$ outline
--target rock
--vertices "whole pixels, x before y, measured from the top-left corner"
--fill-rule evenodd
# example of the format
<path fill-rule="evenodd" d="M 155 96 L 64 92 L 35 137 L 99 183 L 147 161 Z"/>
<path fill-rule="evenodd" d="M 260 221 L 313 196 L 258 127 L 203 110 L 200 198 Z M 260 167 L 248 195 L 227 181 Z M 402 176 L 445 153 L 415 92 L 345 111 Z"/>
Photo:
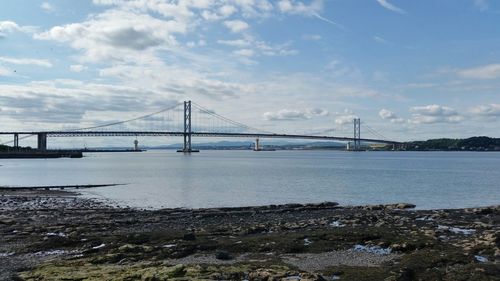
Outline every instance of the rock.
<path fill-rule="evenodd" d="M 299 276 L 301 277 L 300 281 L 326 281 L 326 280 L 323 276 L 315 274 L 307 273 L 301 273 Z"/>
<path fill-rule="evenodd" d="M 495 209 L 488 207 L 484 208 L 475 208 L 471 209 L 471 212 L 477 214 L 484 215 L 491 214 L 495 211 L 493 210 Z"/>
<path fill-rule="evenodd" d="M 249 277 L 250 280 L 270 280 L 270 279 L 272 275 L 270 272 L 260 269 L 261 270 L 253 271 L 255 272 L 250 272 L 248 277 Z"/>
<path fill-rule="evenodd" d="M 380 210 L 384 209 L 385 206 L 383 205 L 369 205 L 362 207 L 362 209 L 369 210 Z"/>
<path fill-rule="evenodd" d="M 470 226 L 470 228 L 480 228 L 487 229 L 491 227 L 491 225 L 490 224 L 479 221 L 477 221 L 473 223 Z"/>
<path fill-rule="evenodd" d="M 0 225 L 11 225 L 15 224 L 15 221 L 11 219 L 6 218 L 2 218 L 1 220 L 0 218 Z"/>
<path fill-rule="evenodd" d="M 224 251 L 220 250 L 222 251 L 217 251 L 215 255 L 216 258 L 220 260 L 231 260 L 233 258 L 229 252 L 225 251 Z"/>
<path fill-rule="evenodd" d="M 196 237 L 194 233 L 192 231 L 191 233 L 187 233 L 183 235 L 183 240 L 190 241 L 192 241 L 196 240 Z"/>
<path fill-rule="evenodd" d="M 481 239 L 487 242 L 487 244 L 494 245 L 500 242 L 500 236 L 498 234 L 494 233 L 488 233 L 481 237 Z"/>
<path fill-rule="evenodd" d="M 404 242 L 400 244 L 398 243 L 393 244 L 389 247 L 396 251 L 405 252 L 407 252 L 415 249 L 416 248 L 415 245 L 406 243 L 407 242 Z"/>
<path fill-rule="evenodd" d="M 398 204 L 398 208 L 401 209 L 415 208 L 416 206 L 416 205 L 408 203 L 400 203 L 402 204 Z"/>
<path fill-rule="evenodd" d="M 415 272 L 413 269 L 404 267 L 400 270 L 399 275 L 397 278 L 397 281 L 408 281 L 415 280 Z"/>
<path fill-rule="evenodd" d="M 335 202 L 321 202 L 323 203 L 319 203 L 318 206 L 323 207 L 334 207 L 339 205 L 339 203 Z"/>
<path fill-rule="evenodd" d="M 494 260 L 496 263 L 500 263 L 500 248 L 496 248 L 494 254 Z"/>

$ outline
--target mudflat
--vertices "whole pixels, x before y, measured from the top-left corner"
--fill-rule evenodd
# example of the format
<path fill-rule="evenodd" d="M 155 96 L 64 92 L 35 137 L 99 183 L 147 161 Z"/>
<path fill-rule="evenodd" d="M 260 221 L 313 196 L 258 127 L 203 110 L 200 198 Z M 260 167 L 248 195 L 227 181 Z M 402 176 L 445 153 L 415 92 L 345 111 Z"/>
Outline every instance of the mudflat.
<path fill-rule="evenodd" d="M 336 203 L 271 205 L 267 206 L 228 208 L 140 210 L 113 206 L 80 197 L 72 191 L 0 191 L 0 280 L 417 280 L 500 280 L 500 206 L 443 210 L 413 210 L 413 205 L 404 203 L 387 205 L 355 206 L 340 206 Z"/>

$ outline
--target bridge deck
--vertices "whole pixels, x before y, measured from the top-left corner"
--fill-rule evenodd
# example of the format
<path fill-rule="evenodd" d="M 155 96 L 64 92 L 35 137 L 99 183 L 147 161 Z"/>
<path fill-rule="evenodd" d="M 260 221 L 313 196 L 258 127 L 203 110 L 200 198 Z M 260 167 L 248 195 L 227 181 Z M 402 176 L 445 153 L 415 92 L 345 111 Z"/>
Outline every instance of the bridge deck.
<path fill-rule="evenodd" d="M 21 130 L 17 132 L 0 132 L 0 135 L 37 135 L 42 133 L 47 134 L 47 137 L 100 137 L 123 136 L 183 136 L 185 132 L 139 131 L 47 131 L 43 132 L 29 131 L 22 132 Z M 227 137 L 250 138 L 271 138 L 294 139 L 322 140 L 341 141 L 353 141 L 356 139 L 349 137 L 323 136 L 309 135 L 285 134 L 248 133 L 225 133 L 203 132 L 192 132 L 190 136 L 201 137 Z M 359 141 L 375 143 L 398 144 L 401 142 L 388 140 L 360 138 Z"/>

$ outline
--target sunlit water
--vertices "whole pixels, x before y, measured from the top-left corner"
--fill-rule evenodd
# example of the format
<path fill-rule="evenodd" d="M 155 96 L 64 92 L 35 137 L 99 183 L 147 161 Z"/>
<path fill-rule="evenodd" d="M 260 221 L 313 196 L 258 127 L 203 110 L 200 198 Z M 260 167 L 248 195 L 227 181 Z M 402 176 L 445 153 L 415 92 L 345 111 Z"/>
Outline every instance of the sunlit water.
<path fill-rule="evenodd" d="M 141 153 L 101 153 L 87 154 L 83 159 L 66 159 L 0 160 L 0 185 L 28 186 L 33 185 L 60 185 L 120 183 L 125 185 L 90 189 L 82 191 L 85 195 L 111 201 L 122 206 L 151 208 L 170 207 L 203 207 L 242 206 L 287 203 L 301 203 L 333 201 L 348 205 L 408 202 L 416 204 L 418 208 L 457 208 L 500 204 L 500 153 L 448 152 L 354 152 L 328 151 L 286 151 L 264 152 L 242 151 L 204 151 L 190 155 L 168 151 L 150 151 Z"/>

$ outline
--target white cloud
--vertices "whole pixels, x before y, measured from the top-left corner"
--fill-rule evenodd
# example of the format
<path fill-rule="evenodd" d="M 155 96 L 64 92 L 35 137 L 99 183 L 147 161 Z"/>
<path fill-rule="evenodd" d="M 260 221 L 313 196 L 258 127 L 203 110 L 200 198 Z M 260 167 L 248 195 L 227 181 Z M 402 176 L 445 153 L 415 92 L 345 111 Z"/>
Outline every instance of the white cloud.
<path fill-rule="evenodd" d="M 52 67 L 52 63 L 48 60 L 41 59 L 21 58 L 1 57 L 0 58 L 0 62 L 11 64 L 22 65 L 32 65 L 44 67 Z"/>
<path fill-rule="evenodd" d="M 131 61 L 135 61 L 147 55 L 152 55 L 147 52 L 166 48 L 177 45 L 174 34 L 179 33 L 181 34 L 187 32 L 187 26 L 185 22 L 174 20 L 163 20 L 155 18 L 147 14 L 140 14 L 129 11 L 119 10 L 109 10 L 101 14 L 95 15 L 85 22 L 53 27 L 49 30 L 41 33 L 35 34 L 35 39 L 46 40 L 52 40 L 60 42 L 67 42 L 75 49 L 83 51 L 82 61 L 100 62 L 112 60 Z"/>
<path fill-rule="evenodd" d="M 48 13 L 55 11 L 55 10 L 54 6 L 47 2 L 43 2 L 40 6 L 45 12 L 50 12 Z"/>
<path fill-rule="evenodd" d="M 243 31 L 249 28 L 249 26 L 246 22 L 239 20 L 232 20 L 228 21 L 224 21 L 224 25 L 234 33 L 238 33 Z"/>
<path fill-rule="evenodd" d="M 206 46 L 206 44 L 207 44 L 205 40 L 204 40 L 201 39 L 196 42 L 192 41 L 187 42 L 186 45 L 187 46 L 190 48 L 197 47 L 197 46 L 199 47 Z"/>
<path fill-rule="evenodd" d="M 36 129 L 43 123 L 44 128 L 50 129 L 55 128 L 60 130 L 60 125 L 92 124 L 104 122 L 101 120 L 125 119 L 132 114 L 140 114 L 146 112 L 151 112 L 153 108 L 166 107 L 177 102 L 173 95 L 166 95 L 151 91 L 144 94 L 144 89 L 126 86 L 109 85 L 105 84 L 85 83 L 73 80 L 50 80 L 33 82 L 22 85 L 0 85 L 0 102 L 2 114 L 0 118 L 4 121 L 9 118 L 16 121 L 10 122 L 27 129 Z"/>
<path fill-rule="evenodd" d="M 264 119 L 268 121 L 275 121 L 296 120 L 303 120 L 310 119 L 317 116 L 326 116 L 330 113 L 327 110 L 319 108 L 310 108 L 305 110 L 298 110 L 282 109 L 276 112 L 265 112 L 263 115 Z"/>
<path fill-rule="evenodd" d="M 270 121 L 294 120 L 307 119 L 307 117 L 304 112 L 303 112 L 296 110 L 283 109 L 276 112 L 265 112 L 263 115 L 264 119 Z"/>
<path fill-rule="evenodd" d="M 208 10 L 204 10 L 201 15 L 206 20 L 211 21 L 215 21 L 227 18 L 236 12 L 237 12 L 237 8 L 231 5 L 224 5 L 214 11 Z"/>
<path fill-rule="evenodd" d="M 299 52 L 298 51 L 293 49 L 290 49 L 290 43 L 286 43 L 277 45 L 270 45 L 267 43 L 263 41 L 254 41 L 255 47 L 261 54 L 268 56 L 286 56 L 295 55 Z"/>
<path fill-rule="evenodd" d="M 437 116 L 431 116 L 415 114 L 410 121 L 411 123 L 416 124 L 425 124 L 446 123 L 457 123 L 462 121 L 465 119 L 461 116 L 451 116 L 447 117 Z"/>
<path fill-rule="evenodd" d="M 144 67 L 133 65 L 117 65 L 100 70 L 100 77 L 109 77 L 116 78 L 122 81 L 127 85 L 138 87 L 143 87 L 148 84 L 148 88 L 160 93 L 165 93 L 174 94 L 180 97 L 203 98 L 209 98 L 219 100 L 240 95 L 245 95 L 254 91 L 252 87 L 245 84 L 228 82 L 214 78 L 210 73 L 203 73 L 187 67 L 183 67 L 162 64 L 150 66 L 146 69 Z"/>
<path fill-rule="evenodd" d="M 317 14 L 323 7 L 323 1 L 321 0 L 313 0 L 309 5 L 305 4 L 301 1 L 291 0 L 280 0 L 277 5 L 279 10 L 284 13 L 295 14 L 306 15 L 311 16 Z"/>
<path fill-rule="evenodd" d="M 10 21 L 0 21 L 0 33 L 8 33 L 21 30 L 21 28 L 17 23 Z"/>
<path fill-rule="evenodd" d="M 335 119 L 335 124 L 339 126 L 347 125 L 348 124 L 352 124 L 354 118 L 358 118 L 358 116 L 354 114 L 351 110 L 347 109 L 345 109 L 344 112 L 340 113 L 337 113 L 337 117 Z"/>
<path fill-rule="evenodd" d="M 226 45 L 236 47 L 243 47 L 248 46 L 252 43 L 250 41 L 242 39 L 238 39 L 236 40 L 218 40 L 217 43 L 224 45 Z"/>
<path fill-rule="evenodd" d="M 253 50 L 249 49 L 243 49 L 239 50 L 233 52 L 237 55 L 248 57 L 254 56 L 254 54 L 255 54 Z"/>
<path fill-rule="evenodd" d="M 473 79 L 493 79 L 500 78 L 500 64 L 488 64 L 490 65 L 485 65 L 472 68 L 464 69 L 456 71 L 458 75 L 464 78 Z"/>
<path fill-rule="evenodd" d="M 37 29 L 36 28 L 32 26 L 20 26 L 16 23 L 12 21 L 0 21 L 0 38 L 7 36 L 8 33 L 18 32 L 22 32 L 27 33 L 33 32 Z"/>
<path fill-rule="evenodd" d="M 297 54 L 296 50 L 290 48 L 290 43 L 287 43 L 275 45 L 270 45 L 263 41 L 257 40 L 249 35 L 245 35 L 243 39 L 231 40 L 218 40 L 217 43 L 237 48 L 240 48 L 232 52 L 238 55 L 247 57 L 254 56 L 289 56 Z"/>
<path fill-rule="evenodd" d="M 457 115 L 457 114 L 456 110 L 450 107 L 437 105 L 435 104 L 431 104 L 433 105 L 410 107 L 410 111 L 414 113 L 433 116 L 448 116 Z"/>
<path fill-rule="evenodd" d="M 336 26 L 341 27 L 340 25 L 333 21 L 324 17 L 319 14 L 323 9 L 324 4 L 324 0 L 314 0 L 308 5 L 301 1 L 293 0 L 280 0 L 277 4 L 278 10 L 283 13 L 288 14 L 308 16 L 316 17 L 318 19 L 328 23 Z"/>
<path fill-rule="evenodd" d="M 385 109 L 381 109 L 379 112 L 380 117 L 383 119 L 391 119 L 396 118 L 396 115 L 392 111 Z"/>
<path fill-rule="evenodd" d="M 219 12 L 222 16 L 227 17 L 235 13 L 237 10 L 234 6 L 228 5 L 224 5 L 218 9 Z"/>
<path fill-rule="evenodd" d="M 394 12 L 396 12 L 401 14 L 405 14 L 407 12 L 402 9 L 388 2 L 388 0 L 376 0 L 381 6 L 385 8 Z"/>
<path fill-rule="evenodd" d="M 470 113 L 473 115 L 478 116 L 500 116 L 500 104 L 491 103 L 493 104 L 485 105 L 479 105 L 474 107 L 470 109 Z"/>
<path fill-rule="evenodd" d="M 406 121 L 402 118 L 398 118 L 396 114 L 393 112 L 389 110 L 385 109 L 381 109 L 379 112 L 379 116 L 383 119 L 388 120 L 393 123 L 403 123 Z"/>
<path fill-rule="evenodd" d="M 12 75 L 12 71 L 0 65 L 0 76 L 10 76 Z"/>
<path fill-rule="evenodd" d="M 463 121 L 464 117 L 461 115 L 454 109 L 450 107 L 433 104 L 433 105 L 411 107 L 409 111 L 413 113 L 410 122 L 416 124 L 422 124 L 445 123 L 457 123 Z"/>
<path fill-rule="evenodd" d="M 70 69 L 73 73 L 74 72 L 78 73 L 83 71 L 87 69 L 84 65 L 76 64 L 78 65 L 70 65 Z"/>

